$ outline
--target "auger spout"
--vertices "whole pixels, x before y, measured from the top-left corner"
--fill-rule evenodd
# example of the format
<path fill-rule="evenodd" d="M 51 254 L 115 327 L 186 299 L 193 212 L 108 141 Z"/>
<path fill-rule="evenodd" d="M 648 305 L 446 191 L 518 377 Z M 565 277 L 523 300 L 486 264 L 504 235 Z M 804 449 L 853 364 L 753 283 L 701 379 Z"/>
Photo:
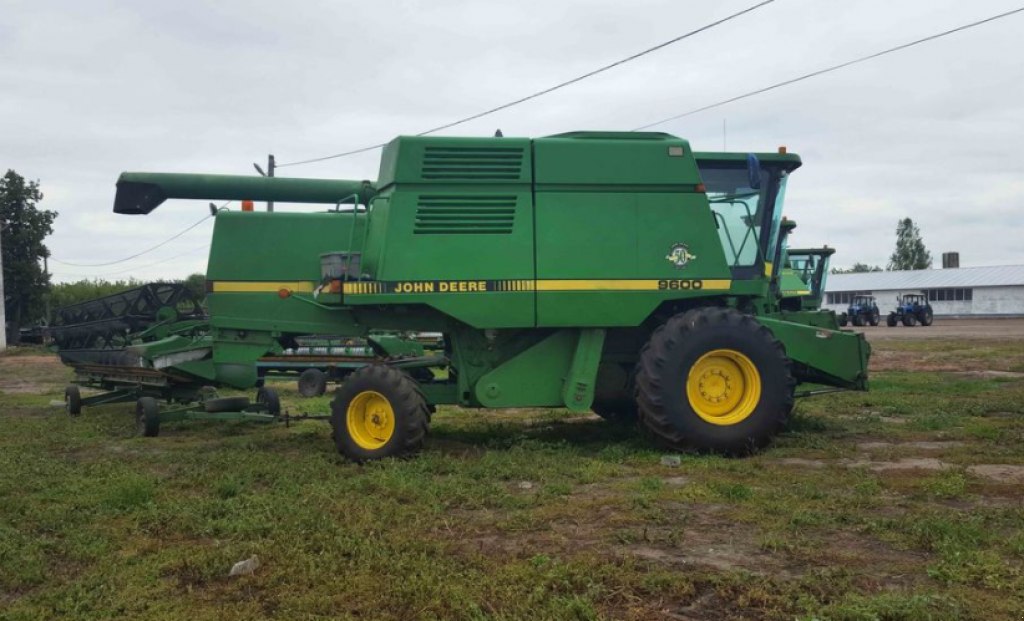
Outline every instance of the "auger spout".
<path fill-rule="evenodd" d="M 366 204 L 376 192 L 375 184 L 369 181 L 267 177 L 228 175 L 126 172 L 118 178 L 114 209 L 117 214 L 142 215 L 150 213 L 168 199 L 188 199 L 214 201 L 225 200 L 244 200 L 325 204 L 351 203 Z"/>

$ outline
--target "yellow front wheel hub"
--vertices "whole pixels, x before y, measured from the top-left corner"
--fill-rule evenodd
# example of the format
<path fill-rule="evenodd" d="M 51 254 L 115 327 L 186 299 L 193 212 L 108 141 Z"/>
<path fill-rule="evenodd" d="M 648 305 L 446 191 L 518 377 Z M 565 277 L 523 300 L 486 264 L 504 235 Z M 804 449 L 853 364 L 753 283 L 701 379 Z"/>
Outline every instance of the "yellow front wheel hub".
<path fill-rule="evenodd" d="M 732 349 L 719 349 L 704 354 L 692 366 L 687 377 L 686 390 L 689 402 L 694 411 L 704 420 L 710 423 L 724 426 L 737 424 L 748 418 L 754 411 L 761 397 L 761 377 L 755 365 L 746 355 Z"/>
<path fill-rule="evenodd" d="M 348 405 L 346 420 L 349 434 L 358 446 L 365 449 L 372 450 L 381 448 L 391 439 L 395 430 L 395 415 L 394 410 L 387 398 L 375 391 L 365 391 L 356 395 Z"/>

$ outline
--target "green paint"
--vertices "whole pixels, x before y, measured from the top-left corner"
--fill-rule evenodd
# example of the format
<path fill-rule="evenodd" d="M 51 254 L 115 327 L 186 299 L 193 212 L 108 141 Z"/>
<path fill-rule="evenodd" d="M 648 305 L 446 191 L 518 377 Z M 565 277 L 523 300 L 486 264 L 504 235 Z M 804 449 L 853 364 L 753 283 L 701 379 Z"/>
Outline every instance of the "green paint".
<path fill-rule="evenodd" d="M 798 380 L 865 389 L 868 347 L 862 336 L 837 330 L 831 313 L 786 312 L 782 293 L 795 279 L 817 286 L 818 300 L 802 300 L 795 311 L 818 305 L 825 278 L 786 267 L 785 234 L 794 225 L 781 220 L 787 179 L 802 163 L 794 154 L 758 153 L 761 185 L 751 189 L 747 153 L 694 153 L 687 141 L 662 133 L 575 132 L 537 139 L 424 137 L 398 137 L 384 148 L 378 182 L 179 175 L 125 174 L 115 203 L 120 211 L 147 212 L 167 198 L 276 200 L 335 204 L 344 199 L 369 206 L 366 211 L 312 214 L 223 212 L 217 217 L 209 268 L 213 359 L 217 380 L 240 386 L 253 377 L 244 368 L 290 335 L 315 333 L 360 336 L 380 330 L 432 330 L 446 333 L 454 380 L 424 384 L 424 391 L 433 401 L 485 407 L 538 406 L 590 407 L 597 366 L 604 359 L 629 366 L 652 330 L 669 316 L 702 304 L 720 304 L 753 313 L 782 341 L 797 364 Z M 340 252 L 359 253 L 360 266 L 335 293 L 321 276 L 320 256 Z"/>

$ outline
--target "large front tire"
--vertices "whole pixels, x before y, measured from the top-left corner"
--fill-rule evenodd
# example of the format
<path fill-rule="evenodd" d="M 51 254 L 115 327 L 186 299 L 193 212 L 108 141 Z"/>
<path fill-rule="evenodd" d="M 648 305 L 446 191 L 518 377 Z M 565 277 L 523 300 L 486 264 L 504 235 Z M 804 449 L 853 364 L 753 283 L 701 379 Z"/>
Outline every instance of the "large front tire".
<path fill-rule="evenodd" d="M 737 455 L 750 453 L 767 445 L 786 424 L 788 414 L 792 410 L 795 381 L 782 343 L 752 317 L 730 309 L 709 308 L 693 310 L 674 317 L 656 330 L 642 352 L 637 377 L 637 398 L 641 423 L 662 444 L 673 450 L 695 450 Z"/>
<path fill-rule="evenodd" d="M 338 388 L 331 404 L 333 436 L 338 450 L 345 457 L 360 463 L 384 458 L 405 456 L 417 452 L 421 447 L 426 434 L 429 415 L 427 403 L 416 382 L 406 372 L 380 364 L 361 368 L 352 373 L 344 384 Z"/>

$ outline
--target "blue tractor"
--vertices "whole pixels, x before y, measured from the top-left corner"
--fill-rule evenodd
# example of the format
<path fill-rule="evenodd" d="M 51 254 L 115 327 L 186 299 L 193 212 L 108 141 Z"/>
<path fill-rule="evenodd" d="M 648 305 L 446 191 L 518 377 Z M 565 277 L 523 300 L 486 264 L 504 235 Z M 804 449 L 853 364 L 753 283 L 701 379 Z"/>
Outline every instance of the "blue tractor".
<path fill-rule="evenodd" d="M 845 327 L 849 322 L 855 326 L 860 327 L 868 325 L 874 326 L 878 326 L 880 322 L 880 312 L 874 296 L 868 295 L 855 295 L 846 312 L 839 315 L 838 319 L 840 326 Z"/>
<path fill-rule="evenodd" d="M 897 296 L 897 308 L 887 316 L 887 324 L 890 328 L 900 323 L 909 328 L 918 324 L 925 327 L 933 325 L 933 311 L 925 294 L 914 293 Z"/>

